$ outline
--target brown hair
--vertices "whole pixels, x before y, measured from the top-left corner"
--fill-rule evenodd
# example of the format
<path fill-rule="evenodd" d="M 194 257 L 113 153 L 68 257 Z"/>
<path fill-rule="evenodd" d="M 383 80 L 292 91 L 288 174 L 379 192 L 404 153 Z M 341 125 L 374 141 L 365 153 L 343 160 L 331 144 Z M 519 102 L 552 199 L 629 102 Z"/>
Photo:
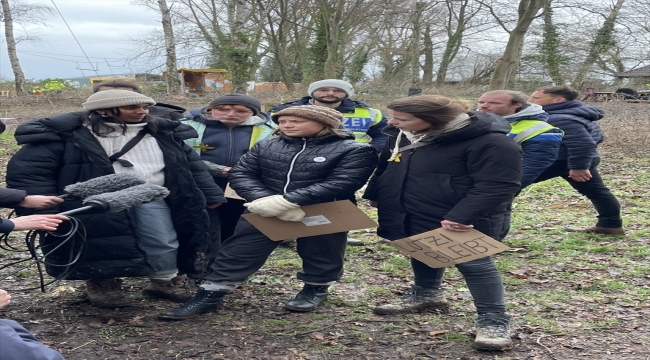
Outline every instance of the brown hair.
<path fill-rule="evenodd" d="M 470 109 L 469 105 L 466 101 L 460 100 L 455 100 L 444 96 L 436 95 L 422 95 L 418 96 L 414 96 L 398 99 L 391 102 L 387 105 L 387 108 L 396 111 L 408 113 L 430 124 L 433 130 L 441 130 L 450 122 L 463 113 Z"/>

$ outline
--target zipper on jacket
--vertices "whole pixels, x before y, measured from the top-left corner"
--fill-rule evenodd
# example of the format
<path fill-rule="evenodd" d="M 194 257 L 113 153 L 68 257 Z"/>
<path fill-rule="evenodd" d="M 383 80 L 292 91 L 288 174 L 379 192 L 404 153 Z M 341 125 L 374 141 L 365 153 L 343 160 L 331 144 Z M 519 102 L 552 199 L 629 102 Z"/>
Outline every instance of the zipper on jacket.
<path fill-rule="evenodd" d="M 285 194 L 290 183 L 290 180 L 291 174 L 293 170 L 295 162 L 297 158 L 301 153 L 305 151 L 307 143 L 307 139 L 303 137 L 303 144 L 302 148 L 293 158 L 290 164 L 290 166 L 289 170 L 287 174 L 287 180 L 284 187 L 283 192 Z"/>
<path fill-rule="evenodd" d="M 234 152 L 234 142 L 233 129 L 229 127 L 228 132 L 229 139 L 228 143 L 228 147 L 227 164 L 224 165 L 230 166 L 234 166 L 234 165 L 232 157 Z"/>

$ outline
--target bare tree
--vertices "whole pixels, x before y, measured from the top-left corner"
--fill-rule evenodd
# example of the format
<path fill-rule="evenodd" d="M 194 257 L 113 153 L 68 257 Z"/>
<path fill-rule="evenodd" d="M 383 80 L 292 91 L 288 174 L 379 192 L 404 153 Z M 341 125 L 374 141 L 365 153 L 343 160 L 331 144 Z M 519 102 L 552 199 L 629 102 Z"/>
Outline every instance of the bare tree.
<path fill-rule="evenodd" d="M 247 83 L 254 75 L 262 54 L 258 53 L 263 29 L 257 24 L 250 23 L 254 13 L 257 11 L 257 3 L 243 0 L 179 0 L 179 4 L 184 5 L 187 11 L 178 14 L 198 28 L 203 40 L 209 44 L 214 54 L 218 54 L 225 62 L 231 78 L 233 92 L 247 92 Z"/>
<path fill-rule="evenodd" d="M 460 50 L 464 35 L 469 23 L 472 19 L 481 9 L 480 2 L 478 7 L 472 8 L 469 0 L 451 1 L 447 0 L 446 3 L 448 11 L 448 15 L 446 28 L 448 37 L 445 49 L 442 55 L 437 73 L 436 84 L 440 85 L 444 83 L 450 65 Z"/>
<path fill-rule="evenodd" d="M 614 26 L 619 13 L 625 1 L 626 0 L 618 0 L 605 20 L 601 28 L 597 32 L 596 36 L 590 44 L 587 56 L 582 63 L 572 83 L 573 87 L 582 87 L 585 78 L 595 63 L 601 58 L 602 54 L 607 52 L 615 47 L 614 32 Z"/>
<path fill-rule="evenodd" d="M 166 0 L 157 0 L 162 17 L 162 25 L 165 39 L 166 59 L 166 66 L 167 74 L 166 78 L 167 92 L 172 94 L 181 92 L 181 80 L 177 71 L 176 46 L 170 9 L 167 5 Z"/>
<path fill-rule="evenodd" d="M 2 19 L 5 29 L 5 39 L 7 43 L 7 52 L 14 75 L 16 91 L 17 95 L 20 96 L 28 94 L 25 83 L 25 76 L 20 63 L 17 53 L 16 46 L 20 39 L 16 38 L 14 32 L 14 22 L 19 22 L 22 20 L 26 22 L 37 22 L 42 20 L 45 15 L 52 13 L 52 9 L 46 6 L 35 4 L 26 5 L 15 0 L 11 5 L 8 0 L 0 0 L 0 4 L 2 8 Z"/>
<path fill-rule="evenodd" d="M 489 88 L 491 90 L 507 88 L 514 78 L 523 49 L 526 34 L 531 24 L 536 17 L 539 10 L 543 8 L 547 0 L 520 0 L 518 7 L 518 17 L 516 25 L 513 30 L 509 30 L 501 19 L 496 13 L 494 8 L 491 4 L 484 1 L 480 1 L 483 5 L 487 7 L 496 20 L 509 35 L 508 41 L 502 55 L 497 61 L 490 81 Z"/>

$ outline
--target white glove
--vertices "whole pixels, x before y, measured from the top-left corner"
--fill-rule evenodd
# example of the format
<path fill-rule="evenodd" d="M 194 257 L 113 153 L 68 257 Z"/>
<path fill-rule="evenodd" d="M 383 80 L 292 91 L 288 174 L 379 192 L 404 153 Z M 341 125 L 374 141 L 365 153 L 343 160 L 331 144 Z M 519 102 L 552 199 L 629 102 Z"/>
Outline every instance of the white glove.
<path fill-rule="evenodd" d="M 277 215 L 277 218 L 284 221 L 292 221 L 296 222 L 300 221 L 304 218 L 306 214 L 301 208 L 296 208 L 298 209 L 293 209 L 286 211 L 281 214 Z"/>
<path fill-rule="evenodd" d="M 272 217 L 277 216 L 289 210 L 295 209 L 299 209 L 301 207 L 298 205 L 290 202 L 284 199 L 283 195 L 273 195 L 262 198 L 252 201 L 254 202 L 246 203 L 243 205 L 248 208 L 251 212 L 265 217 Z"/>

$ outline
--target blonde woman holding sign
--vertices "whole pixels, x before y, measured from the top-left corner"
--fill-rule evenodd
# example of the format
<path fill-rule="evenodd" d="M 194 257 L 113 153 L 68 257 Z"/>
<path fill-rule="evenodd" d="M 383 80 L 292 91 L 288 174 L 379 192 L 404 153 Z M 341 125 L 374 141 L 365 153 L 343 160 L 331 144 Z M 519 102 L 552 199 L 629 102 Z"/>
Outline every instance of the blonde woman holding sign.
<path fill-rule="evenodd" d="M 520 187 L 521 171 L 521 148 L 507 136 L 510 127 L 504 120 L 493 114 L 478 112 L 468 112 L 468 104 L 441 96 L 427 96 L 404 97 L 387 105 L 391 118 L 385 131 L 390 137 L 381 154 L 379 165 L 364 195 L 378 210 L 378 235 L 390 240 L 397 240 L 439 228 L 460 232 L 473 228 L 497 239 L 507 207 Z M 512 342 L 508 333 L 509 317 L 506 313 L 502 280 L 490 256 L 456 265 L 464 277 L 473 297 L 478 313 L 476 348 L 488 350 L 507 350 L 512 348 Z M 376 307 L 375 312 L 381 315 L 417 312 L 444 306 L 448 303 L 443 296 L 442 283 L 445 268 L 432 268 L 416 259 L 411 259 L 415 283 L 409 295 L 399 302 Z"/>

